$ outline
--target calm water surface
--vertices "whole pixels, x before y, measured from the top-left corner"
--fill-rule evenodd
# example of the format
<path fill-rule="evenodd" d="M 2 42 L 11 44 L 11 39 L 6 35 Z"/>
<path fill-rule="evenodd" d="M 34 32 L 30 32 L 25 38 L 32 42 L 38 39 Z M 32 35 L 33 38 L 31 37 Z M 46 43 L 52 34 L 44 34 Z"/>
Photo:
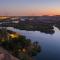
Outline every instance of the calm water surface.
<path fill-rule="evenodd" d="M 39 53 L 38 54 L 35 58 L 37 60 L 60 60 L 60 32 L 58 28 L 54 27 L 54 29 L 55 33 L 53 34 L 49 34 L 43 33 L 39 31 L 32 31 L 20 30 L 12 28 L 7 28 L 7 29 L 17 32 L 19 34 L 26 36 L 26 38 L 31 39 L 33 41 L 38 41 L 41 47 L 42 51 Z"/>

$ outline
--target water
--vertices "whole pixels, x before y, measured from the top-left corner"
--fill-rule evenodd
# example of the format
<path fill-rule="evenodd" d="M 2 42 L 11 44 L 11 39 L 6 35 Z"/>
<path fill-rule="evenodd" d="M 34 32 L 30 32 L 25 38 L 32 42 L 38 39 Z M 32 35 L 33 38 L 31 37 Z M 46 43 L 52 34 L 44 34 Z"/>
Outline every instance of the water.
<path fill-rule="evenodd" d="M 54 26 L 54 29 L 55 33 L 51 35 L 52 34 L 41 33 L 43 32 L 37 31 L 32 31 L 20 30 L 12 28 L 13 27 L 7 28 L 7 29 L 17 32 L 19 34 L 26 36 L 27 39 L 31 39 L 33 41 L 38 41 L 41 47 L 42 51 L 40 53 L 39 52 L 37 56 L 35 56 L 35 59 L 38 60 L 60 60 L 60 33 L 59 29 Z"/>

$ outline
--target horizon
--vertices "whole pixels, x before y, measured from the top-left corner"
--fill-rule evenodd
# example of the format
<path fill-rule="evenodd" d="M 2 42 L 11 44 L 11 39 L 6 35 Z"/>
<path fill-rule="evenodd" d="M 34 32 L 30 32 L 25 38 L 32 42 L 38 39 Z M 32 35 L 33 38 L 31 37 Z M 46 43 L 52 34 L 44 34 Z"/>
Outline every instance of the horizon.
<path fill-rule="evenodd" d="M 7 15 L 3 16 L 5 15 L 0 15 L 0 17 L 19 17 L 18 15 L 16 16 L 17 15 L 13 16 L 15 15 L 11 16 L 13 15 L 7 16 L 9 15 L 5 16 Z M 60 15 L 43 15 L 37 16 L 36 14 L 37 17 L 48 16 L 60 16 Z M 26 17 L 30 17 L 28 16 L 32 17 L 30 16 L 34 17 L 36 17 L 31 15 L 31 16 L 29 15 L 25 15 Z M 20 17 L 24 17 L 25 16 L 20 16 Z"/>
<path fill-rule="evenodd" d="M 0 3 L 0 16 L 39 16 L 48 15 L 49 16 L 60 15 L 60 7 L 59 9 L 60 6 L 60 2 L 59 4 L 60 1 L 58 0 L 3 0 L 5 1 L 1 0 Z"/>

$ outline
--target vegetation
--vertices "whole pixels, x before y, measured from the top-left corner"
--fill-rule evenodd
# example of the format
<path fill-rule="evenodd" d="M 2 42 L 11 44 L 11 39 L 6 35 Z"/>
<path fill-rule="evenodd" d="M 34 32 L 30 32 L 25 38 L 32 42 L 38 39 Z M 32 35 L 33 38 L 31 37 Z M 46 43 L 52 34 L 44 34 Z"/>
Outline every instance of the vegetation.
<path fill-rule="evenodd" d="M 20 23 L 16 25 L 15 28 L 23 30 L 34 31 L 40 31 L 48 34 L 52 34 L 56 31 L 52 30 L 54 29 L 52 24 L 35 24 L 37 25 L 33 24 L 27 24 L 29 23 L 25 24 L 26 23 L 22 24 Z"/>
<path fill-rule="evenodd" d="M 39 44 L 37 43 L 39 42 L 31 42 L 31 40 L 29 39 L 25 39 L 27 38 L 21 35 L 18 35 L 14 33 L 9 32 L 11 33 L 8 34 L 7 32 L 8 36 L 6 38 L 2 37 L 5 39 L 1 39 L 0 42 L 0 46 L 1 46 L 7 50 L 13 55 L 21 60 L 31 60 L 33 56 L 37 55 L 37 52 L 38 54 L 41 50 L 41 48 Z M 1 32 L 2 32 L 2 31 L 1 30 Z M 5 35 L 5 34 L 4 33 L 4 35 Z M 14 36 L 14 37 L 13 38 L 13 36 Z M 17 37 L 16 38 L 16 36 L 17 36 Z"/>

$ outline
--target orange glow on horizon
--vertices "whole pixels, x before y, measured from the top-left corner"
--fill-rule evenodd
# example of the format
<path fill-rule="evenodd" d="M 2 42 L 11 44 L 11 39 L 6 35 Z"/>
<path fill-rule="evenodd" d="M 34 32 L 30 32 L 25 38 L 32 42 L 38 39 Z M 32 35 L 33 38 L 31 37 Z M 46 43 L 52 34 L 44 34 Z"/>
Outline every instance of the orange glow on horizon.
<path fill-rule="evenodd" d="M 10 17 L 3 16 L 0 16 L 0 19 L 5 19 Z"/>
<path fill-rule="evenodd" d="M 35 11 L 32 15 L 30 11 L 30 15 L 37 16 L 47 15 L 51 16 L 56 15 L 60 15 L 60 9 L 48 9 L 48 10 L 36 11 Z"/>
<path fill-rule="evenodd" d="M 51 9 L 48 8 L 47 9 L 42 9 L 42 10 L 41 9 L 36 9 L 36 10 L 29 9 L 29 10 L 28 9 L 24 11 L 21 11 L 21 12 L 19 11 L 18 12 L 16 11 L 16 12 L 14 11 L 14 12 L 10 12 L 10 13 L 8 13 L 8 16 L 42 16 L 42 15 L 49 15 L 49 16 L 53 16 L 53 15 L 60 15 L 60 9 L 59 8 L 54 8 L 54 9 L 52 8 Z M 0 19 L 4 19 L 8 17 L 0 17 Z M 15 13 L 14 12 L 15 12 Z"/>
<path fill-rule="evenodd" d="M 51 16 L 56 15 L 60 15 L 60 9 L 56 8 L 57 9 L 50 9 L 38 10 L 33 11 L 31 10 L 32 11 L 28 10 L 23 12 L 24 13 L 20 12 L 22 13 L 17 13 L 17 15 L 28 16 L 38 16 L 47 15 Z"/>

